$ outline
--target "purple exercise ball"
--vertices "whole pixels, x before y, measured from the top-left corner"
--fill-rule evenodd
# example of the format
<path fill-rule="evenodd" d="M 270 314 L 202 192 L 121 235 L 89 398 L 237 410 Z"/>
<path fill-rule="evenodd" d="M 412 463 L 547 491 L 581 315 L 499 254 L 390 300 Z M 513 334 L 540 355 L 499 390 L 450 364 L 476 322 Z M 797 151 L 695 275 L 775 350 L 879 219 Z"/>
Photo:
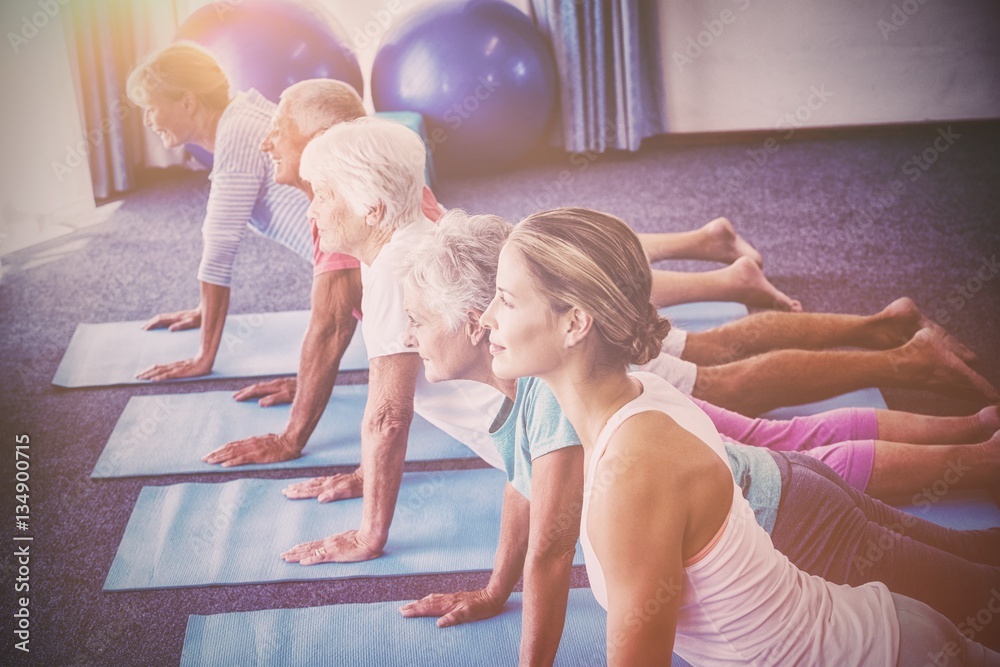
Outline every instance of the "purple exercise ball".
<path fill-rule="evenodd" d="M 316 78 L 330 78 L 347 82 L 363 96 L 363 79 L 356 57 L 347 45 L 346 32 L 330 18 L 302 3 L 277 0 L 245 0 L 238 3 L 222 1 L 203 6 L 188 17 L 178 30 L 175 39 L 193 41 L 209 50 L 227 75 L 233 91 L 245 91 L 254 88 L 270 100 L 277 102 L 282 91 L 296 82 Z M 211 167 L 211 153 L 188 145 L 188 150 L 200 161 Z"/>
<path fill-rule="evenodd" d="M 435 163 L 450 171 L 467 170 L 483 171 L 509 164 L 537 145 L 549 126 L 556 99 L 556 71 L 548 44 L 527 16 L 503 0 L 464 0 L 425 7 L 404 18 L 385 35 L 374 62 L 371 82 L 374 107 L 380 111 L 412 110 L 422 114 L 427 125 L 429 146 Z"/>

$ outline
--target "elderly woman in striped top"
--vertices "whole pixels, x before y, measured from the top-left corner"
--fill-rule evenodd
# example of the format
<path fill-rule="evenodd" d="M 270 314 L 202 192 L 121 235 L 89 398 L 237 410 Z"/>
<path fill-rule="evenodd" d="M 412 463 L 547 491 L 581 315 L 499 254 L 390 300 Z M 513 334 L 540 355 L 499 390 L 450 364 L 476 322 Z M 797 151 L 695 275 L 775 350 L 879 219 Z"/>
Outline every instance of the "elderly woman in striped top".
<path fill-rule="evenodd" d="M 254 89 L 230 95 L 228 78 L 209 52 L 192 43 L 178 42 L 150 55 L 129 76 L 127 90 L 129 98 L 143 109 L 144 124 L 154 131 L 167 148 L 192 143 L 214 154 L 210 193 L 202 229 L 204 245 L 198 276 L 201 300 L 197 308 L 154 316 L 143 327 L 147 329 L 167 327 L 172 331 L 202 327 L 198 352 L 193 358 L 154 365 L 138 374 L 139 379 L 156 380 L 200 376 L 211 372 L 216 357 L 229 304 L 234 260 L 247 228 L 282 245 L 314 264 L 314 275 L 324 274 L 336 301 L 351 304 L 360 303 L 360 280 L 357 260 L 346 255 L 322 253 L 307 221 L 308 196 L 297 188 L 278 183 L 271 158 L 260 149 L 270 129 L 276 106 Z M 346 336 L 339 336 L 347 348 L 355 322 L 351 319 Z M 357 115 L 365 114 L 358 99 Z"/>

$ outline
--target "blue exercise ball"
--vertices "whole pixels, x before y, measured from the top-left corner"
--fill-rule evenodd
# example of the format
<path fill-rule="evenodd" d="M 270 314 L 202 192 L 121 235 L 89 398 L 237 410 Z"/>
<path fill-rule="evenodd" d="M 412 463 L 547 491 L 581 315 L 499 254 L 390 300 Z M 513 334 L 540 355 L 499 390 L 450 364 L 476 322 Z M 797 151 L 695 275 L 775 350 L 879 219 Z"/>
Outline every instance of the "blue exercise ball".
<path fill-rule="evenodd" d="M 549 46 L 528 17 L 503 0 L 463 0 L 420 9 L 397 24 L 385 36 L 374 61 L 371 82 L 374 107 L 380 111 L 410 110 L 422 113 L 428 128 L 428 141 L 435 164 L 450 170 L 486 170 L 513 162 L 537 144 L 548 128 L 556 100 L 556 72 Z"/>
<path fill-rule="evenodd" d="M 347 45 L 346 32 L 329 17 L 305 4 L 278 0 L 244 0 L 236 4 L 230 0 L 205 5 L 190 15 L 178 30 L 175 40 L 190 40 L 203 46 L 211 52 L 227 75 L 233 90 L 244 91 L 253 88 L 275 103 L 287 87 L 299 81 L 315 78 L 330 78 L 347 82 L 363 96 L 363 79 L 356 57 Z M 189 145 L 188 150 L 199 160 L 211 166 L 211 153 Z"/>

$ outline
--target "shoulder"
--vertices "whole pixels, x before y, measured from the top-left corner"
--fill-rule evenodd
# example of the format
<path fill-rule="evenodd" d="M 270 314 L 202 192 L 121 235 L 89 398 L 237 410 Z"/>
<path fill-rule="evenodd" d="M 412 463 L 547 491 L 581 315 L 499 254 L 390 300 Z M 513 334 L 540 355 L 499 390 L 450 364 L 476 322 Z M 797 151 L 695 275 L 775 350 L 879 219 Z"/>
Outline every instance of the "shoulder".
<path fill-rule="evenodd" d="M 521 378 L 518 383 L 518 399 L 516 404 L 530 441 L 531 458 L 533 459 L 555 450 L 580 444 L 580 439 L 551 391 L 543 381 L 537 378 Z"/>
<path fill-rule="evenodd" d="M 658 410 L 648 410 L 629 416 L 617 429 L 610 438 L 597 470 L 613 481 L 613 486 L 627 488 L 630 493 L 648 494 L 665 501 L 687 496 L 693 485 L 701 481 L 705 472 L 719 465 L 720 459 L 708 445 L 683 427 L 668 414 Z"/>
<path fill-rule="evenodd" d="M 244 93 L 239 93 L 229 104 L 220 119 L 217 130 L 214 171 L 252 171 L 267 163 L 267 156 L 261 151 L 260 146 L 268 131 L 273 113 L 273 105 L 254 90 Z"/>

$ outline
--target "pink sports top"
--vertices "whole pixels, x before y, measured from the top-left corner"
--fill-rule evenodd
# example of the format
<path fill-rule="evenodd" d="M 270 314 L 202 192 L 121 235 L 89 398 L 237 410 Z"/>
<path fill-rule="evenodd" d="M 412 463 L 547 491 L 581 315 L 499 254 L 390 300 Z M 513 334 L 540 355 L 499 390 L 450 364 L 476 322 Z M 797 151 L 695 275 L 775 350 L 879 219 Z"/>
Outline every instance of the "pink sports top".
<path fill-rule="evenodd" d="M 887 665 L 896 665 L 899 636 L 898 622 L 890 591 L 879 582 L 853 587 L 833 584 L 799 570 L 782 554 L 775 550 L 766 532 L 757 523 L 750 507 L 736 483 L 729 515 L 715 539 L 698 556 L 685 563 L 674 651 L 688 662 L 699 665 Z M 729 466 L 722 440 L 708 416 L 665 380 L 648 372 L 630 374 L 642 384 L 642 394 L 615 413 L 600 432 L 586 470 L 581 540 L 592 590 L 597 601 L 607 610 L 608 594 L 604 574 L 588 536 L 587 526 L 592 486 L 601 459 L 618 427 L 634 414 L 659 410 L 705 443 Z"/>

